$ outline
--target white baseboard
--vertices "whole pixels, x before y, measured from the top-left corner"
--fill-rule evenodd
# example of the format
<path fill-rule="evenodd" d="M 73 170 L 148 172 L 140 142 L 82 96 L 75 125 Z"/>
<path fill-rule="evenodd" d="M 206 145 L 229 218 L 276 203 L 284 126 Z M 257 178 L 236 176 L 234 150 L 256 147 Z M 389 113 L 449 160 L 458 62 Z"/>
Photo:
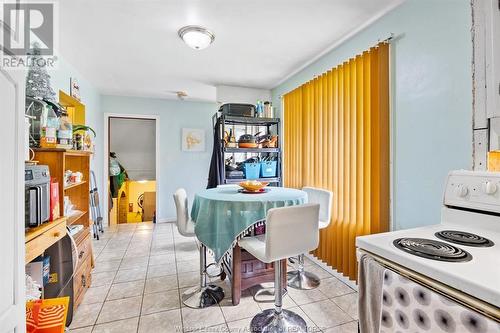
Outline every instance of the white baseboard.
<path fill-rule="evenodd" d="M 312 261 L 317 264 L 343 282 L 356 291 L 358 291 L 358 287 L 355 281 L 351 280 L 340 273 L 336 270 L 329 266 L 325 263 L 319 260 L 319 259 L 312 255 L 308 253 L 306 256 L 308 258 Z"/>

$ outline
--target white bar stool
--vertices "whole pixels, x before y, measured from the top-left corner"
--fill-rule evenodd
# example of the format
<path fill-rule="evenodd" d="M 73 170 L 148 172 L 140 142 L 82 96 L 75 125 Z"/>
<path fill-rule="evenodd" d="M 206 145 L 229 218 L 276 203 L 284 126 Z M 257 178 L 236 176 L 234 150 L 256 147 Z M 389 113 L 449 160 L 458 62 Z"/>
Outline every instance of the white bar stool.
<path fill-rule="evenodd" d="M 266 263 L 274 262 L 275 276 L 275 308 L 266 310 L 256 315 L 252 320 L 250 326 L 250 332 L 307 332 L 307 326 L 303 318 L 291 311 L 282 309 L 282 302 L 283 294 L 281 260 L 315 249 L 319 242 L 319 236 L 318 221 L 320 208 L 318 204 L 307 204 L 296 206 L 270 209 L 267 214 L 266 221 L 266 231 L 265 235 L 244 238 L 239 240 L 238 244 L 259 260 Z"/>
<path fill-rule="evenodd" d="M 326 228 L 330 224 L 331 216 L 333 192 L 322 189 L 310 187 L 304 187 L 302 190 L 308 194 L 308 203 L 315 203 L 320 205 L 319 220 L 319 230 Z M 304 271 L 304 254 L 300 254 L 298 257 L 298 266 L 297 270 L 288 272 L 287 275 L 287 285 L 293 289 L 308 290 L 313 289 L 318 287 L 320 283 L 320 280 L 318 276 L 310 272 Z"/>
<path fill-rule="evenodd" d="M 219 286 L 207 284 L 206 247 L 199 241 L 200 263 L 200 285 L 187 290 L 182 295 L 182 300 L 183 304 L 191 308 L 205 308 L 219 303 L 224 297 L 223 289 Z M 195 225 L 189 216 L 188 209 L 188 201 L 186 192 L 182 187 L 174 192 L 174 199 L 176 207 L 177 219 L 176 224 L 179 232 L 182 236 L 191 237 L 195 236 L 194 229 Z"/>

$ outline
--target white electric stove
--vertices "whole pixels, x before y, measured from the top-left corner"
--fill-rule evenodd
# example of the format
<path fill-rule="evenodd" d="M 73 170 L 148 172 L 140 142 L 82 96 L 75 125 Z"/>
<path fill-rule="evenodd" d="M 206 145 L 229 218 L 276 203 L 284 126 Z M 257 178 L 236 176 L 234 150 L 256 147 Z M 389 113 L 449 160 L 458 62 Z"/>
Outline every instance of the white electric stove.
<path fill-rule="evenodd" d="M 492 317 L 500 317 L 500 173 L 461 171 L 453 171 L 448 176 L 445 187 L 443 205 L 440 224 L 418 228 L 358 237 L 355 242 L 359 252 L 370 255 L 385 265 L 433 288 Z"/>

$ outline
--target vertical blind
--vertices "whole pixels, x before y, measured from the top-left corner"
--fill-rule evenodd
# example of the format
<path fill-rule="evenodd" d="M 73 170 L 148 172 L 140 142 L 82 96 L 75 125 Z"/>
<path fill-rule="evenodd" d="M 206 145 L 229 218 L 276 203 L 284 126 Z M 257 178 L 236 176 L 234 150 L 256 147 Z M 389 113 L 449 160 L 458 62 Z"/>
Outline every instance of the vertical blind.
<path fill-rule="evenodd" d="M 356 279 L 357 269 L 355 242 L 355 236 L 388 231 L 389 225 L 390 176 L 389 165 L 390 140 L 389 131 L 389 44 L 381 43 L 375 47 L 302 85 L 284 96 L 284 184 L 288 187 L 300 188 L 304 186 L 311 186 L 329 189 L 334 193 L 332 221 L 328 227 L 320 232 L 320 244 L 314 255 L 351 279 Z"/>

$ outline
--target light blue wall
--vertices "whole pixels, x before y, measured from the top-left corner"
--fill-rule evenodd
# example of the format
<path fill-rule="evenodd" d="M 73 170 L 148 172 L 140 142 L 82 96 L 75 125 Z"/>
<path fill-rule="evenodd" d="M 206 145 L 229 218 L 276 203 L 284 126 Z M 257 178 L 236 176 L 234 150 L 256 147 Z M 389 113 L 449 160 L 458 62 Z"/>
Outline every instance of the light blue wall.
<path fill-rule="evenodd" d="M 174 219 L 176 214 L 172 196 L 177 188 L 184 187 L 188 193 L 191 204 L 193 193 L 206 188 L 210 161 L 213 143 L 212 130 L 212 116 L 216 111 L 218 106 L 214 103 L 170 100 L 148 98 L 113 96 L 103 95 L 101 99 L 101 113 L 137 114 L 146 115 L 158 115 L 160 119 L 160 153 L 160 166 L 159 197 L 160 211 L 159 220 Z M 206 130 L 206 152 L 182 152 L 181 147 L 181 128 L 197 128 Z M 101 114 L 101 123 L 105 115 Z M 134 132 L 129 134 L 133 136 Z"/>
<path fill-rule="evenodd" d="M 101 199 L 104 193 L 102 182 L 102 155 L 102 132 L 103 134 L 100 106 L 100 94 L 96 87 L 95 87 L 79 73 L 77 69 L 67 62 L 60 56 L 58 56 L 57 67 L 53 70 L 47 71 L 51 77 L 51 84 L 58 97 L 59 89 L 69 94 L 70 88 L 70 78 L 73 77 L 77 78 L 80 86 L 81 100 L 86 107 L 86 124 L 91 127 L 97 132 L 96 145 L 96 151 L 91 160 L 91 168 L 95 173 Z"/>
<path fill-rule="evenodd" d="M 81 100 L 86 106 L 86 123 L 97 131 L 97 138 L 95 143 L 96 151 L 92 158 L 91 168 L 95 172 L 102 201 L 106 198 L 103 185 L 104 113 L 137 114 L 160 115 L 160 170 L 161 174 L 159 186 L 160 220 L 173 219 L 175 215 L 172 195 L 176 188 L 185 187 L 191 199 L 194 193 L 206 187 L 213 140 L 212 136 L 211 117 L 217 109 L 217 105 L 213 103 L 196 102 L 129 97 L 101 95 L 97 89 L 79 73 L 77 69 L 59 56 L 57 69 L 48 71 L 51 76 L 51 85 L 56 92 L 62 90 L 69 94 L 70 82 L 70 77 L 77 77 L 80 86 Z M 206 132 L 206 151 L 201 153 L 187 153 L 181 151 L 181 128 L 204 128 Z M 105 216 L 105 211 L 100 212 Z"/>
<path fill-rule="evenodd" d="M 273 90 L 273 103 L 279 107 L 281 95 L 376 44 L 379 39 L 383 39 L 394 33 L 397 37 L 392 43 L 392 68 L 393 156 L 394 181 L 393 185 L 394 229 L 405 229 L 439 222 L 443 185 L 447 172 L 453 169 L 470 168 L 472 164 L 472 77 L 471 9 L 469 0 L 409 0 L 375 23 L 297 74 Z"/>

